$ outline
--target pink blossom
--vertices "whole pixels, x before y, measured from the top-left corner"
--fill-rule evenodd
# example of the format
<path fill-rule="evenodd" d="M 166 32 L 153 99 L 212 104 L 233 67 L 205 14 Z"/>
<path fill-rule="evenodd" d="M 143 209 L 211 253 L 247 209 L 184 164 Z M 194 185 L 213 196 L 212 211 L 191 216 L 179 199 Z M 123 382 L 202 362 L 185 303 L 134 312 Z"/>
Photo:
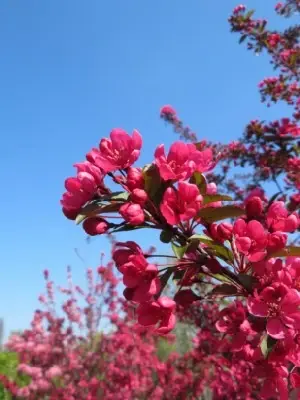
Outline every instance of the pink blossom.
<path fill-rule="evenodd" d="M 143 210 L 140 204 L 135 203 L 131 202 L 126 202 L 128 203 L 125 203 L 120 207 L 119 212 L 124 219 L 126 221 L 132 225 L 140 225 L 144 223 L 145 217 Z"/>
<path fill-rule="evenodd" d="M 216 323 L 216 327 L 219 332 L 233 335 L 232 338 L 232 351 L 240 351 L 246 342 L 246 339 L 249 334 L 253 332 L 248 321 L 246 318 L 246 315 L 244 307 L 241 302 L 233 302 L 229 307 L 225 308 L 220 312 L 218 321 Z"/>
<path fill-rule="evenodd" d="M 140 154 L 140 150 L 142 146 L 142 138 L 140 134 L 137 130 L 134 130 L 132 136 L 131 136 L 121 129 L 115 128 L 110 134 L 110 139 L 106 138 L 102 139 L 99 146 L 99 151 L 94 156 L 95 164 L 105 172 L 109 172 L 130 167 L 138 158 Z"/>
<path fill-rule="evenodd" d="M 74 166 L 75 168 L 76 166 L 78 175 L 80 174 L 78 173 L 87 173 L 93 177 L 94 181 L 97 185 L 101 185 L 103 181 L 104 175 L 102 170 L 88 161 L 84 161 L 84 162 L 74 164 Z"/>
<path fill-rule="evenodd" d="M 176 117 L 176 113 L 177 114 L 175 110 L 172 106 L 168 105 L 166 105 L 162 107 L 160 111 L 160 116 L 163 117 L 168 118 L 172 118 Z"/>
<path fill-rule="evenodd" d="M 216 163 L 213 158 L 213 154 L 212 149 L 208 148 L 202 151 L 197 151 L 193 153 L 193 160 L 195 163 L 195 170 L 202 173 L 210 171 L 215 167 Z"/>
<path fill-rule="evenodd" d="M 162 179 L 167 180 L 183 180 L 188 179 L 192 175 L 195 170 L 195 163 L 192 158 L 193 154 L 196 152 L 196 148 L 193 144 L 177 141 L 172 144 L 170 148 L 168 156 L 166 157 L 164 148 L 163 144 L 157 147 L 155 151 L 155 163 L 159 169 L 160 175 Z"/>
<path fill-rule="evenodd" d="M 133 190 L 131 194 L 131 198 L 132 202 L 139 204 L 142 206 L 145 204 L 148 199 L 148 195 L 146 191 L 145 190 L 136 188 L 136 189 Z"/>
<path fill-rule="evenodd" d="M 160 297 L 157 301 L 147 302 L 140 304 L 137 309 L 138 321 L 141 325 L 148 326 L 156 326 L 156 332 L 162 334 L 166 334 L 170 332 L 174 328 L 176 321 L 174 313 L 176 305 L 176 303 L 172 300 L 167 297 Z"/>
<path fill-rule="evenodd" d="M 99 217 L 92 217 L 84 220 L 83 224 L 83 228 L 87 234 L 92 236 L 97 235 L 99 235 L 105 233 L 109 229 L 109 225 L 103 218 Z"/>
<path fill-rule="evenodd" d="M 246 211 L 247 215 L 249 218 L 253 218 L 261 216 L 262 213 L 264 208 L 263 203 L 260 197 L 256 196 L 254 196 L 250 198 L 245 202 L 246 206 Z"/>
<path fill-rule="evenodd" d="M 300 136 L 300 126 L 295 123 L 292 123 L 289 118 L 283 118 L 281 121 L 281 125 L 279 128 L 279 134 L 280 136 L 291 135 L 295 137 L 296 137 Z"/>
<path fill-rule="evenodd" d="M 126 181 L 128 189 L 131 191 L 132 191 L 135 189 L 143 189 L 144 187 L 144 180 L 142 170 L 139 168 L 129 167 L 127 171 L 127 181 Z"/>
<path fill-rule="evenodd" d="M 46 371 L 46 377 L 49 379 L 53 379 L 53 378 L 61 376 L 63 373 L 62 369 L 59 366 L 55 365 L 51 367 Z"/>
<path fill-rule="evenodd" d="M 180 181 L 178 184 L 178 190 L 170 187 L 165 191 L 162 202 L 160 206 L 160 209 L 163 215 L 169 224 L 174 225 L 178 224 L 182 221 L 188 220 L 196 216 L 201 207 L 203 199 L 196 185 Z"/>
<path fill-rule="evenodd" d="M 299 218 L 297 213 L 289 214 L 285 207 L 284 202 L 280 201 L 276 201 L 271 204 L 268 210 L 267 215 L 267 224 L 269 228 L 273 229 L 273 231 L 294 232 L 298 228 L 299 224 Z"/>
<path fill-rule="evenodd" d="M 277 232 L 279 231 L 275 232 L 274 232 L 268 235 L 268 239 L 267 248 L 268 252 L 273 252 L 281 249 L 284 248 L 287 242 L 287 234 L 282 232 Z"/>
<path fill-rule="evenodd" d="M 254 316 L 267 318 L 267 324 L 266 328 L 269 335 L 276 339 L 282 339 L 286 337 L 289 329 L 295 330 L 300 329 L 300 315 L 299 311 L 300 301 L 300 293 L 294 289 L 290 289 L 285 285 L 281 283 L 275 283 L 272 285 L 267 287 L 259 294 L 254 294 L 254 296 L 250 296 L 247 303 L 249 312 Z"/>
<path fill-rule="evenodd" d="M 255 220 L 250 221 L 248 224 L 241 218 L 236 220 L 233 227 L 233 232 L 235 237 L 235 241 L 237 249 L 243 254 L 247 255 L 248 259 L 255 262 L 262 260 L 266 256 L 266 252 L 267 240 L 268 236 L 261 223 Z"/>
<path fill-rule="evenodd" d="M 129 262 L 134 262 L 136 256 L 137 257 L 144 257 L 143 252 L 139 245 L 132 241 L 128 241 L 126 242 L 120 242 L 116 243 L 116 247 L 114 251 L 113 252 L 113 259 L 116 264 L 117 268 L 119 269 L 125 264 Z"/>

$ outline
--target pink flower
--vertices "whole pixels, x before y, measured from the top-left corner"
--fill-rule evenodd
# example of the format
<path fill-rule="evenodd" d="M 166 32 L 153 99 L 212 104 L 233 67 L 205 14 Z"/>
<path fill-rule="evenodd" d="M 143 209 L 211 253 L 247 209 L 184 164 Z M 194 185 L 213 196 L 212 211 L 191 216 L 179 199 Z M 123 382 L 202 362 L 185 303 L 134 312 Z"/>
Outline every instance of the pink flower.
<path fill-rule="evenodd" d="M 258 187 L 249 192 L 247 197 L 245 198 L 245 202 L 248 202 L 251 198 L 255 197 L 259 197 L 263 202 L 267 202 L 267 198 L 265 194 L 264 190 Z"/>
<path fill-rule="evenodd" d="M 176 303 L 172 300 L 167 297 L 161 297 L 156 301 L 141 303 L 137 309 L 138 321 L 141 325 L 146 326 L 156 326 L 156 332 L 162 334 L 167 334 L 175 327 L 176 319 L 174 314 Z"/>
<path fill-rule="evenodd" d="M 282 232 L 274 232 L 268 235 L 268 239 L 267 248 L 268 252 L 273 252 L 281 249 L 284 248 L 287 242 L 287 234 Z"/>
<path fill-rule="evenodd" d="M 163 180 L 183 180 L 188 179 L 192 175 L 195 170 L 195 163 L 192 159 L 192 155 L 196 152 L 196 147 L 192 144 L 187 144 L 183 142 L 177 141 L 172 144 L 170 148 L 168 156 L 166 157 L 164 148 L 163 144 L 157 147 L 155 151 L 155 163 L 159 169 L 160 175 Z"/>
<path fill-rule="evenodd" d="M 129 167 L 127 171 L 127 183 L 126 181 L 129 190 L 132 191 L 135 189 L 143 189 L 144 187 L 144 180 L 142 170 L 139 168 Z"/>
<path fill-rule="evenodd" d="M 92 198 L 91 197 L 89 193 L 86 193 L 80 190 L 76 191 L 78 192 L 71 192 L 69 191 L 64 193 L 60 202 L 66 212 L 73 210 L 79 212 L 80 208 L 88 201 Z"/>
<path fill-rule="evenodd" d="M 49 379 L 53 379 L 53 378 L 61 376 L 63 374 L 62 370 L 59 366 L 55 365 L 51 367 L 46 371 L 46 377 Z"/>
<path fill-rule="evenodd" d="M 140 225 L 144 223 L 145 218 L 143 210 L 140 204 L 132 203 L 133 202 L 129 202 L 124 204 L 120 207 L 119 212 L 126 222 L 130 223 L 132 225 Z"/>
<path fill-rule="evenodd" d="M 120 270 L 121 267 L 125 264 L 129 262 L 134 262 L 135 257 L 143 257 L 143 252 L 139 245 L 132 241 L 129 241 L 125 242 L 120 242 L 116 243 L 116 248 L 113 252 L 113 259 L 116 264 L 117 268 Z"/>
<path fill-rule="evenodd" d="M 299 218 L 296 213 L 290 214 L 290 215 L 285 207 L 284 202 L 280 201 L 276 201 L 271 204 L 268 210 L 267 215 L 267 223 L 268 227 L 274 231 L 289 232 L 294 232 L 298 228 L 299 224 Z"/>
<path fill-rule="evenodd" d="M 299 311 L 300 301 L 300 293 L 294 289 L 290 289 L 285 285 L 281 283 L 275 283 L 272 285 L 267 287 L 259 294 L 249 297 L 247 303 L 249 312 L 254 316 L 267 318 L 267 324 L 266 329 L 268 334 L 275 339 L 282 339 L 286 337 L 289 329 L 295 330 L 300 329 L 300 315 Z"/>
<path fill-rule="evenodd" d="M 130 167 L 138 158 L 140 154 L 140 150 L 142 146 L 142 138 L 140 134 L 137 130 L 134 130 L 132 136 L 128 135 L 124 130 L 116 128 L 110 134 L 110 139 L 106 138 L 102 139 L 99 146 L 99 150 L 94 156 L 95 164 L 105 172 L 109 172 Z"/>
<path fill-rule="evenodd" d="M 160 281 L 158 277 L 158 270 L 156 266 L 148 263 L 144 256 L 140 247 L 135 242 L 127 242 L 125 243 L 117 243 L 118 248 L 113 252 L 113 258 L 119 270 L 123 276 L 123 283 L 127 288 L 124 292 L 124 296 L 129 300 L 140 302 L 151 300 L 152 296 L 158 293 L 160 289 Z"/>
<path fill-rule="evenodd" d="M 83 162 L 74 164 L 74 166 L 75 168 L 76 166 L 78 175 L 80 174 L 78 173 L 87 173 L 93 177 L 94 181 L 97 185 L 101 185 L 103 181 L 104 175 L 102 170 L 94 165 L 90 162 L 89 161 L 85 161 Z"/>
<path fill-rule="evenodd" d="M 132 191 L 131 198 L 132 202 L 139 204 L 142 206 L 145 204 L 148 199 L 148 195 L 145 190 L 136 188 Z"/>
<path fill-rule="evenodd" d="M 268 236 L 262 225 L 258 221 L 254 220 L 251 221 L 247 224 L 242 218 L 236 220 L 233 227 L 233 234 L 234 232 L 236 246 L 239 252 L 246 255 L 250 261 L 256 262 L 261 260 L 267 255 L 266 249 Z"/>
<path fill-rule="evenodd" d="M 209 148 L 202 151 L 196 151 L 193 155 L 193 159 L 195 163 L 195 170 L 202 173 L 205 172 L 212 170 L 215 167 L 216 163 L 213 158 L 213 154 L 212 150 Z"/>
<path fill-rule="evenodd" d="M 249 218 L 253 218 L 261 216 L 262 213 L 264 208 L 263 203 L 260 197 L 256 196 L 254 196 L 245 201 L 246 207 L 246 211 L 247 215 Z"/>
<path fill-rule="evenodd" d="M 160 111 L 160 116 L 163 118 L 172 118 L 176 117 L 176 113 L 177 114 L 175 110 L 172 106 L 168 105 L 166 105 L 162 107 Z"/>
<path fill-rule="evenodd" d="M 124 268 L 123 283 L 127 287 L 124 291 L 124 297 L 128 300 L 133 301 L 139 303 L 150 301 L 154 295 L 158 294 L 161 287 L 160 278 L 159 280 L 157 267 L 154 265 L 148 264 L 143 271 L 138 269 L 129 271 L 129 267 L 125 272 Z"/>
<path fill-rule="evenodd" d="M 99 235 L 105 233 L 109 229 L 109 225 L 103 218 L 99 217 L 92 217 L 84 220 L 83 224 L 83 228 L 87 234 L 92 236 L 97 235 Z"/>
<path fill-rule="evenodd" d="M 224 309 L 220 312 L 218 321 L 216 323 L 216 327 L 219 332 L 233 335 L 232 337 L 231 350 L 236 351 L 240 351 L 246 342 L 246 339 L 249 334 L 253 332 L 248 321 L 246 318 L 246 315 L 244 307 L 241 302 L 234 302 L 228 307 Z"/>
<path fill-rule="evenodd" d="M 178 190 L 170 187 L 165 191 L 162 202 L 160 206 L 161 212 L 169 224 L 174 225 L 178 224 L 182 221 L 188 220 L 196 216 L 201 207 L 203 199 L 199 192 L 199 188 L 195 185 L 180 181 L 178 184 Z"/>

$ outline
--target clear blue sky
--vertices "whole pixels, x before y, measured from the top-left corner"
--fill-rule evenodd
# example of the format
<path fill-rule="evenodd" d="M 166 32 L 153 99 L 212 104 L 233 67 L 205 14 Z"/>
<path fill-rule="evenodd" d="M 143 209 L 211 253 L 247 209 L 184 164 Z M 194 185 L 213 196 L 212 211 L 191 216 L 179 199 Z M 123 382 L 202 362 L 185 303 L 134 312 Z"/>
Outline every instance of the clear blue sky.
<path fill-rule="evenodd" d="M 233 0 L 210 2 L 202 0 L 154 0 L 150 1 L 132 0 L 89 1 L 69 0 L 2 0 L 0 11 L 0 45 L 1 53 L 0 76 L 0 96 L 1 168 L 2 172 L 0 253 L 1 271 L 0 314 L 5 319 L 6 331 L 26 327 L 37 304 L 36 299 L 42 288 L 41 270 L 48 267 L 57 283 L 65 283 L 65 268 L 68 263 L 74 268 L 76 278 L 83 281 L 84 265 L 97 265 L 101 251 L 109 252 L 109 247 L 102 237 L 87 245 L 83 231 L 62 216 L 59 202 L 63 189 L 64 179 L 74 173 L 72 163 L 83 160 L 86 152 L 114 127 L 122 127 L 129 131 L 136 127 L 143 134 L 144 146 L 141 162 L 151 161 L 154 147 L 163 142 L 168 144 L 176 138 L 158 117 L 159 107 L 167 103 L 173 105 L 182 117 L 198 134 L 199 138 L 227 141 L 237 138 L 249 120 L 255 118 L 273 118 L 282 114 L 282 107 L 268 109 L 260 103 L 256 84 L 264 77 L 273 73 L 265 57 L 256 57 L 237 44 L 238 37 L 229 33 L 227 18 L 237 2 Z M 257 9 L 259 14 L 270 19 L 272 23 L 282 23 L 273 11 L 273 1 L 248 0 L 248 5 Z M 151 237 L 144 233 L 140 242 L 146 246 L 152 242 Z M 80 262 L 73 249 L 78 248 L 85 262 Z"/>

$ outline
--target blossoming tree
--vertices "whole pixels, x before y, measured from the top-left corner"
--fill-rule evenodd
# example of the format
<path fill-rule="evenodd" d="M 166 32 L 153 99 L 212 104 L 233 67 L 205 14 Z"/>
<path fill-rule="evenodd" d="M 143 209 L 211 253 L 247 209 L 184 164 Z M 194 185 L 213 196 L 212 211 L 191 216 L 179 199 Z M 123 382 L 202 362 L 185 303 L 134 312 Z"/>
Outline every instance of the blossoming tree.
<path fill-rule="evenodd" d="M 177 318 L 190 318 L 198 329 L 194 342 L 197 352 L 193 351 L 180 364 L 186 373 L 191 368 L 193 377 L 199 374 L 201 380 L 192 380 L 191 398 L 196 398 L 209 384 L 215 399 L 233 398 L 248 399 L 288 399 L 300 385 L 300 252 L 295 234 L 299 230 L 300 180 L 299 138 L 300 130 L 299 67 L 300 63 L 299 26 L 293 26 L 282 32 L 269 30 L 266 20 L 253 19 L 253 13 L 241 5 L 235 8 L 229 20 L 232 30 L 240 35 L 240 42 L 246 42 L 249 49 L 257 53 L 265 51 L 270 55 L 272 64 L 279 72 L 278 76 L 264 79 L 258 86 L 263 100 L 269 103 L 282 101 L 293 107 L 292 116 L 271 122 L 251 121 L 240 141 L 226 145 L 198 140 L 195 134 L 185 127 L 172 106 L 163 106 L 160 117 L 172 124 L 183 140 L 174 142 L 167 151 L 162 143 L 158 145 L 152 158 L 146 166 L 136 166 L 142 146 L 142 137 L 136 129 L 131 135 L 121 129 L 113 129 L 109 138 L 102 138 L 99 145 L 88 153 L 85 161 L 75 164 L 77 175 L 67 179 L 61 203 L 66 217 L 81 225 L 88 235 L 115 234 L 151 228 L 160 232 L 160 241 L 170 245 L 169 254 L 157 255 L 143 249 L 134 241 L 116 242 L 113 249 L 113 261 L 122 278 L 125 287 L 124 298 L 135 311 L 135 317 L 141 329 L 146 329 L 148 335 L 168 335 L 175 327 Z M 234 165 L 253 168 L 243 188 L 237 187 L 229 174 Z M 276 13 L 287 17 L 300 10 L 299 0 L 289 0 L 275 6 Z M 276 193 L 269 198 L 263 189 L 263 182 L 272 180 L 277 187 Z M 161 392 L 146 393 L 146 398 L 185 398 L 171 393 L 169 397 Z M 165 290 L 169 281 L 175 282 L 176 291 L 173 297 L 166 295 Z M 49 366 L 46 377 L 59 376 L 60 367 Z M 209 363 L 221 375 L 216 379 L 208 378 Z M 168 258 L 171 262 L 161 269 L 158 257 Z M 201 325 L 197 313 L 206 314 L 207 326 Z M 67 306 L 74 319 L 77 315 L 72 302 Z M 95 380 L 95 393 L 104 387 Z M 98 397 L 90 391 L 90 400 Z M 235 374 L 240 383 L 233 383 Z M 119 191 L 112 190 L 118 184 Z"/>

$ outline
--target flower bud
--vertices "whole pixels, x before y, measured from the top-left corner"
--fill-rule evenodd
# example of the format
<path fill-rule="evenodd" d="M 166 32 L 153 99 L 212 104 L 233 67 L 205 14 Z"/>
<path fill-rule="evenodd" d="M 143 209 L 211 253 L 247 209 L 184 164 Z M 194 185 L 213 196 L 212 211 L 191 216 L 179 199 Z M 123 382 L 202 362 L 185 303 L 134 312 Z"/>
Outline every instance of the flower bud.
<path fill-rule="evenodd" d="M 83 223 L 83 228 L 87 234 L 93 236 L 105 233 L 109 228 L 108 224 L 103 218 L 99 217 L 93 217 L 86 219 Z"/>
<path fill-rule="evenodd" d="M 136 188 L 137 189 L 134 189 L 131 195 L 131 200 L 135 203 L 139 204 L 142 206 L 144 205 L 148 198 L 148 196 L 145 190 Z"/>
<path fill-rule="evenodd" d="M 230 240 L 232 237 L 232 232 L 233 228 L 232 224 L 225 222 L 224 223 L 220 223 L 217 228 L 217 230 L 218 236 L 222 238 L 222 240 Z"/>
<path fill-rule="evenodd" d="M 256 196 L 252 197 L 246 202 L 246 212 L 248 217 L 251 218 L 258 217 L 262 214 L 263 210 L 263 203 L 260 197 Z"/>

